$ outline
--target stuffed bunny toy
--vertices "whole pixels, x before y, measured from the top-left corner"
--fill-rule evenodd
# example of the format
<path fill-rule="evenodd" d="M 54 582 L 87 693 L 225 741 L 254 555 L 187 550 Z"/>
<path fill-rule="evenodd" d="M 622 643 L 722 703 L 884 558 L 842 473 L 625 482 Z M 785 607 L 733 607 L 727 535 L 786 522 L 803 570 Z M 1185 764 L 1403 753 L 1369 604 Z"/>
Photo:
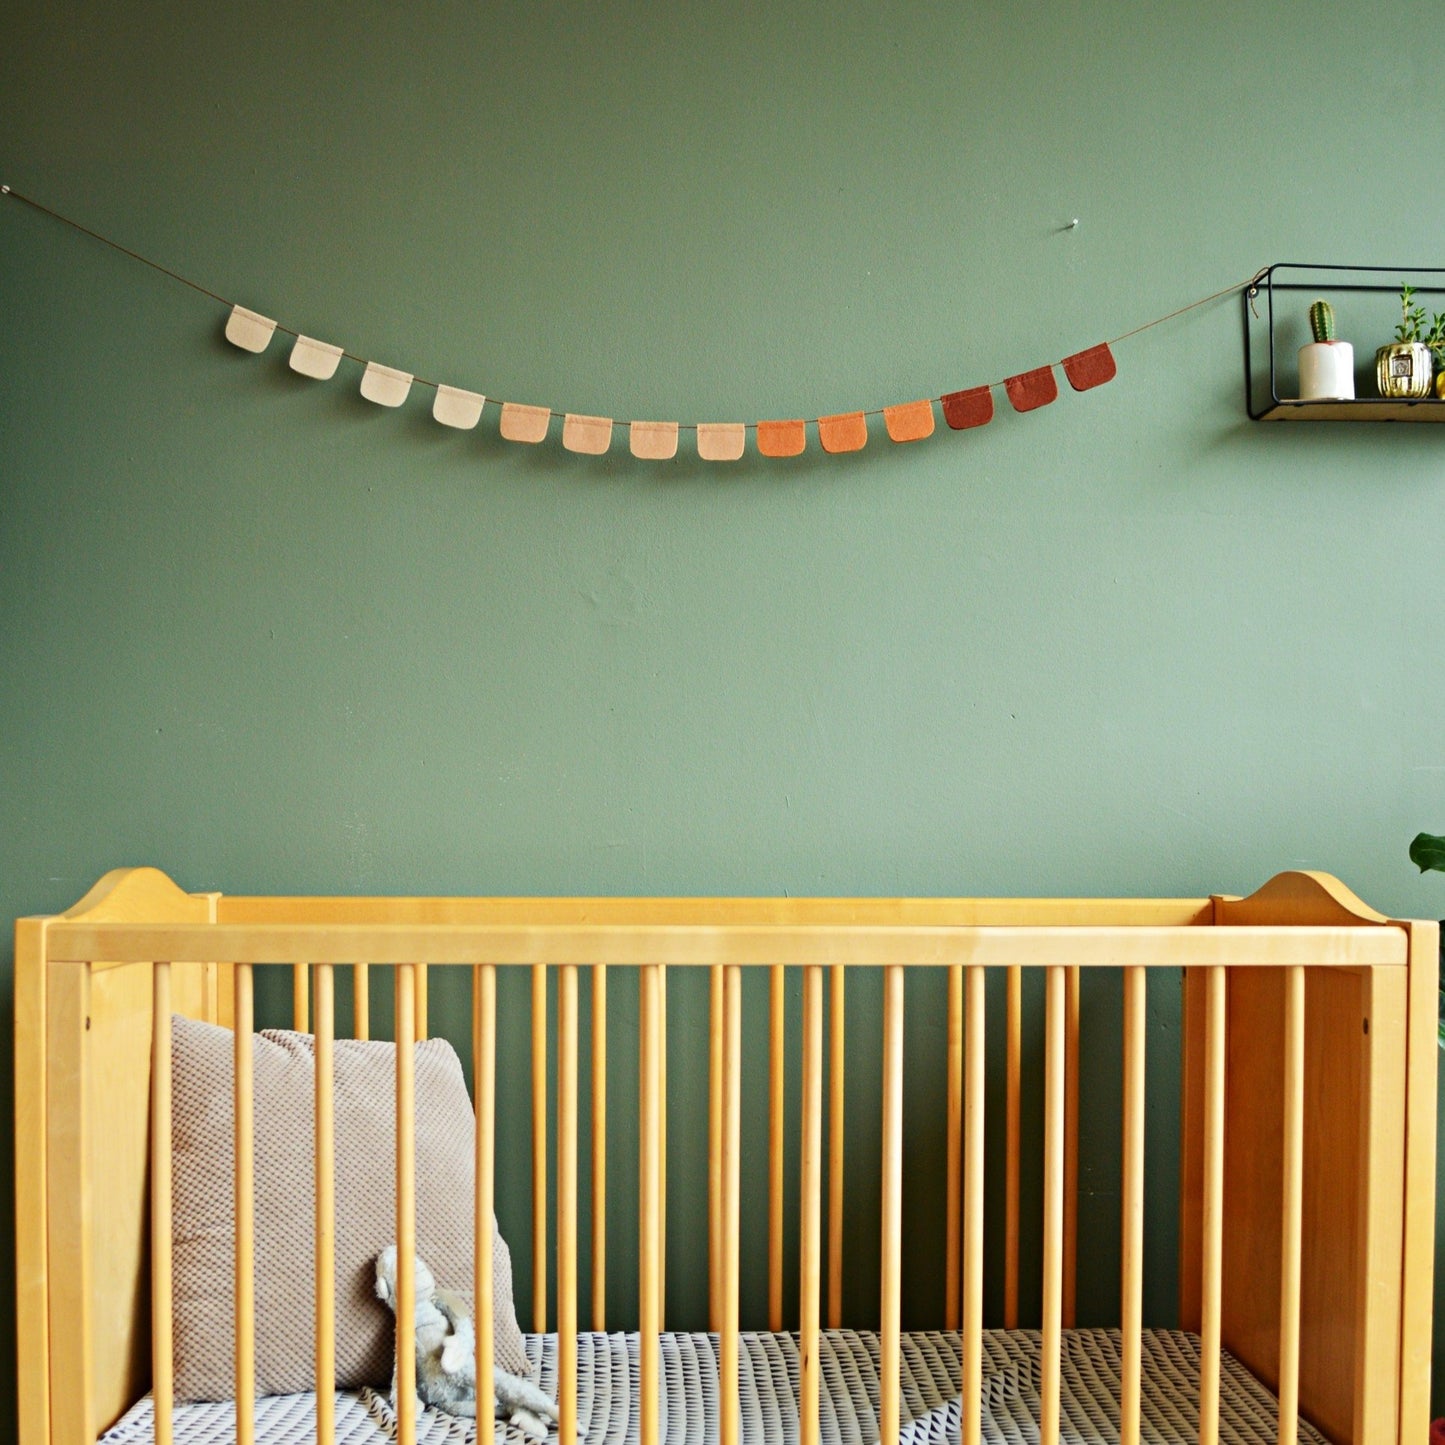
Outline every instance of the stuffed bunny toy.
<path fill-rule="evenodd" d="M 459 1295 L 438 1287 L 430 1270 L 418 1256 L 414 1270 L 416 1386 L 420 1403 L 455 1415 L 475 1417 L 478 1403 L 475 1328 L 468 1305 Z M 549 1421 L 554 1429 L 558 1418 L 555 1404 L 531 1381 L 494 1367 L 494 1408 L 496 1418 L 509 1420 L 531 1438 L 540 1442 L 547 1440 Z M 401 1321 L 402 1313 L 398 1308 L 396 1245 L 390 1245 L 377 1257 L 375 1293 Z M 397 1383 L 393 1375 L 392 1397 L 395 1404 Z"/>

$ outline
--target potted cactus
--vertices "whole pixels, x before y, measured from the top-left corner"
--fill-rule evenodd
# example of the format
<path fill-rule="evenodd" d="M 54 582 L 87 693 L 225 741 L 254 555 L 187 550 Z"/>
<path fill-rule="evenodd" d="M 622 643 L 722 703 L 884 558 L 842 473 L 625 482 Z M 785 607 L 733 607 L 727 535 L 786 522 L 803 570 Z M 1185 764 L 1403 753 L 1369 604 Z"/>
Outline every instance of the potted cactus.
<path fill-rule="evenodd" d="M 1434 345 L 1445 349 L 1445 312 L 1430 321 L 1424 308 L 1413 300 L 1415 287 L 1401 283 L 1401 320 L 1396 329 L 1395 341 L 1376 350 L 1377 385 L 1381 396 L 1386 398 L 1419 399 L 1431 395 L 1434 376 Z"/>
<path fill-rule="evenodd" d="M 1352 344 L 1337 340 L 1335 314 L 1331 302 L 1316 299 L 1309 308 L 1309 319 L 1314 340 L 1298 349 L 1301 400 L 1353 400 L 1355 396 Z"/>

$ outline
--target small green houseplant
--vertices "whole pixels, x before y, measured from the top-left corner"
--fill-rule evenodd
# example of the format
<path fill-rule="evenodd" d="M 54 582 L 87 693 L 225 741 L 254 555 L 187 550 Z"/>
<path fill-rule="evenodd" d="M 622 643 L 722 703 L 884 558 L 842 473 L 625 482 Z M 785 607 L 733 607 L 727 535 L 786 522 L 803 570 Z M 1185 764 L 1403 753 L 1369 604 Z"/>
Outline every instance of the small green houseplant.
<path fill-rule="evenodd" d="M 1402 282 L 1400 298 L 1401 319 L 1396 328 L 1394 342 L 1378 349 L 1376 356 L 1377 384 L 1381 396 L 1389 398 L 1420 399 L 1431 395 L 1437 356 L 1445 363 L 1445 311 L 1431 318 L 1423 306 L 1414 300 L 1416 288 Z"/>
<path fill-rule="evenodd" d="M 1308 309 L 1313 341 L 1299 348 L 1300 400 L 1322 401 L 1329 400 L 1353 400 L 1355 395 L 1353 349 L 1351 344 L 1337 339 L 1335 313 L 1330 301 L 1316 299 Z"/>
<path fill-rule="evenodd" d="M 1409 855 L 1422 872 L 1433 870 L 1445 872 L 1445 837 L 1426 834 L 1422 832 L 1415 837 L 1410 846 Z M 1439 1025 L 1439 1036 L 1441 1047 L 1445 1049 L 1445 979 L 1441 981 L 1441 1019 Z"/>

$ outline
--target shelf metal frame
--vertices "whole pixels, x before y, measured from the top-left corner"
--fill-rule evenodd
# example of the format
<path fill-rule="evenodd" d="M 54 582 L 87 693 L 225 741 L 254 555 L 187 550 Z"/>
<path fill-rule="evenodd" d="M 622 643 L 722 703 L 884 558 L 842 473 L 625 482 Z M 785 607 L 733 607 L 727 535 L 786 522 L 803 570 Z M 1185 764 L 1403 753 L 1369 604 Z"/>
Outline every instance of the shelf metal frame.
<path fill-rule="evenodd" d="M 1242 292 L 1246 409 L 1250 420 L 1334 421 L 1422 421 L 1445 422 L 1445 400 L 1365 397 L 1347 401 L 1309 401 L 1279 396 L 1276 338 L 1275 293 L 1334 291 L 1348 293 L 1399 293 L 1402 277 L 1420 295 L 1445 296 L 1445 267 L 1391 267 L 1277 262 L 1263 269 Z M 1261 409 L 1255 409 L 1255 361 L 1252 332 L 1259 319 L 1255 307 L 1262 295 L 1266 309 L 1269 400 Z M 1287 279 L 1287 275 L 1300 272 L 1335 273 L 1340 279 L 1307 281 Z M 1387 275 L 1393 278 L 1389 283 L 1350 278 Z M 1432 285 L 1422 278 L 1436 278 Z"/>

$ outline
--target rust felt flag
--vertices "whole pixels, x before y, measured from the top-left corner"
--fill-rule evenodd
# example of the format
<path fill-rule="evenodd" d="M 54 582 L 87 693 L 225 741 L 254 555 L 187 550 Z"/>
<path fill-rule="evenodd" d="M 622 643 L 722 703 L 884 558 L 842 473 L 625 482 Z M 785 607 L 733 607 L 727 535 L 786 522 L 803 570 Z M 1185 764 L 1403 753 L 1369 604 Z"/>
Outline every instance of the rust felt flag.
<path fill-rule="evenodd" d="M 1058 394 L 1056 380 L 1051 366 L 1046 366 L 1007 379 L 1004 384 L 1011 403 L 1016 411 L 1025 412 L 1044 406 L 1054 401 Z"/>
<path fill-rule="evenodd" d="M 993 418 L 994 408 L 990 387 L 984 386 L 948 393 L 940 399 L 945 421 L 951 429 L 958 430 L 973 428 L 987 424 Z"/>
<path fill-rule="evenodd" d="M 1062 364 L 1066 375 L 1072 387 L 1077 391 L 1087 390 L 1112 380 L 1117 373 L 1116 364 L 1108 344 L 1101 344 L 1064 359 Z"/>

